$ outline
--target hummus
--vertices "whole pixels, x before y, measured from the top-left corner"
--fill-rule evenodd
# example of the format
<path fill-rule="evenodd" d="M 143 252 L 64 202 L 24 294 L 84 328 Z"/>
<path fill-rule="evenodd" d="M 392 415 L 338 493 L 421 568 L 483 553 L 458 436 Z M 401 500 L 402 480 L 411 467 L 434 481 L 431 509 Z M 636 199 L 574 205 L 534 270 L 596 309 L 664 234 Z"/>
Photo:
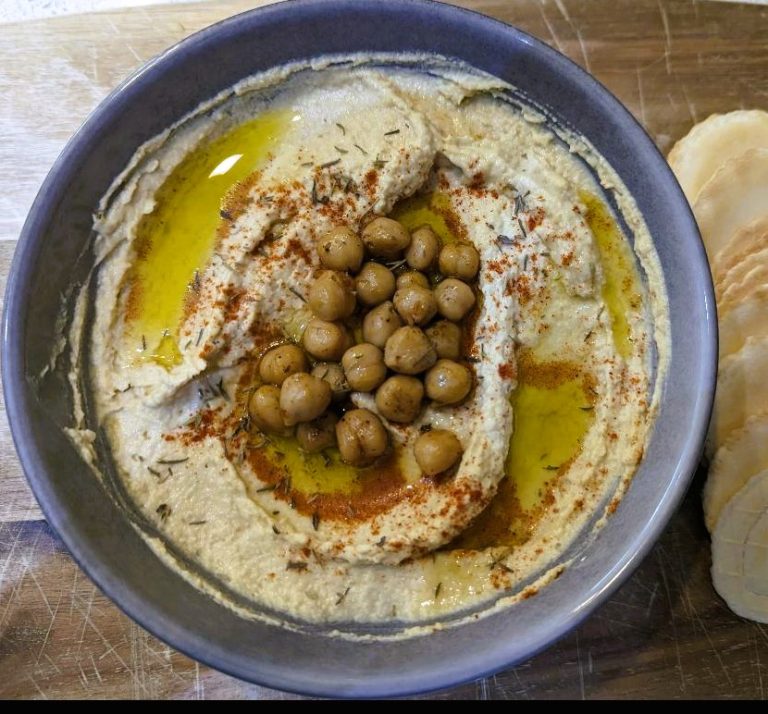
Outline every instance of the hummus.
<path fill-rule="evenodd" d="M 433 58 L 370 58 L 285 69 L 249 79 L 203 106 L 141 148 L 104 198 L 95 222 L 97 268 L 80 301 L 71 339 L 77 353 L 72 383 L 83 408 L 70 434 L 98 472 L 115 472 L 137 527 L 160 555 L 200 587 L 249 615 L 290 623 L 322 623 L 343 632 L 387 624 L 403 635 L 462 621 L 529 596 L 563 570 L 575 543 L 583 543 L 615 508 L 642 456 L 651 429 L 666 366 L 667 318 L 660 269 L 647 229 L 618 177 L 583 140 L 548 125 L 547 119 L 496 78 Z M 365 470 L 344 465 L 335 450 L 304 455 L 292 438 L 267 436 L 253 429 L 247 407 L 260 354 L 279 341 L 298 340 L 310 316 L 304 298 L 318 266 L 317 237 L 339 223 L 358 228 L 373 214 L 392 216 L 411 229 L 428 223 L 444 242 L 470 240 L 480 254 L 477 306 L 464 330 L 464 354 L 473 367 L 475 387 L 466 402 L 450 408 L 427 405 L 413 425 L 386 423 L 393 447 L 387 457 Z M 451 478 L 424 478 L 411 452 L 414 438 L 431 428 L 450 429 L 460 439 L 464 456 Z M 372 394 L 351 394 L 353 404 L 376 411 Z"/>

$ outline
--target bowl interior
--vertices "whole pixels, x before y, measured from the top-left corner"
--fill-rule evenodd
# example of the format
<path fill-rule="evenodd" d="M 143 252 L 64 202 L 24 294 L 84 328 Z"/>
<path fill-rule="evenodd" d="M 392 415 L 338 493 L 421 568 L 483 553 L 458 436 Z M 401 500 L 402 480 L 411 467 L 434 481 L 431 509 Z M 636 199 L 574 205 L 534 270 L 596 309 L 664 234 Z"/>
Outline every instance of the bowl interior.
<path fill-rule="evenodd" d="M 321 695 L 380 696 L 430 690 L 474 678 L 534 654 L 579 622 L 626 578 L 654 542 L 682 497 L 699 456 L 711 406 L 716 364 L 715 311 L 705 254 L 686 201 L 668 167 L 643 130 L 605 89 L 570 61 L 528 35 L 477 14 L 435 3 L 406 0 L 360 3 L 353 0 L 298 0 L 261 9 L 227 20 L 177 45 L 126 81 L 92 115 L 66 147 L 42 187 L 23 230 L 9 280 L 3 326 L 3 379 L 11 428 L 26 473 L 46 515 L 81 566 L 116 603 L 143 626 L 178 649 L 235 676 L 279 688 Z M 554 584 L 509 610 L 463 626 L 404 641 L 361 642 L 327 638 L 320 633 L 297 633 L 242 618 L 215 602 L 163 565 L 125 520 L 61 432 L 72 412 L 64 360 L 50 362 L 51 348 L 63 331 L 57 317 L 64 296 L 88 277 L 93 256 L 88 252 L 93 210 L 115 176 L 140 145 L 199 104 L 244 77 L 286 63 L 327 54 L 348 54 L 362 52 L 425 52 L 454 57 L 513 84 L 591 142 L 619 174 L 642 211 L 660 256 L 670 303 L 672 355 L 659 418 L 643 462 L 619 508 L 593 542 Z"/>

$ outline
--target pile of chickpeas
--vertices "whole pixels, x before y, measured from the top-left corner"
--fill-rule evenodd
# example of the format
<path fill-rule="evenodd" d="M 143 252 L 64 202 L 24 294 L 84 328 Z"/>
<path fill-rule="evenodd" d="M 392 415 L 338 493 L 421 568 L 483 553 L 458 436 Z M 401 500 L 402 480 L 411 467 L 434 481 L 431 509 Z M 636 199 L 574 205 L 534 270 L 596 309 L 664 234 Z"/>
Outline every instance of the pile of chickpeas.
<path fill-rule="evenodd" d="M 304 332 L 300 346 L 289 342 L 266 351 L 257 367 L 262 385 L 251 394 L 248 407 L 252 423 L 264 433 L 295 435 L 301 448 L 312 454 L 337 445 L 343 462 L 358 467 L 370 466 L 389 449 L 388 433 L 377 413 L 352 407 L 347 398 L 350 391 L 375 393 L 376 410 L 392 423 L 408 424 L 417 419 L 426 398 L 436 405 L 459 405 L 473 388 L 473 372 L 459 360 L 462 350 L 462 323 L 477 302 L 472 285 L 480 266 L 479 252 L 467 241 L 444 245 L 428 225 L 415 229 L 412 234 L 397 220 L 379 216 L 365 225 L 359 234 L 347 226 L 338 226 L 325 233 L 318 242 L 319 259 L 323 267 L 309 289 L 307 303 L 313 315 Z M 430 476 L 449 470 L 462 456 L 462 446 L 450 430 L 423 428 L 414 445 L 415 459 L 424 473 Z M 356 319 L 363 339 L 357 344 L 350 326 Z"/>

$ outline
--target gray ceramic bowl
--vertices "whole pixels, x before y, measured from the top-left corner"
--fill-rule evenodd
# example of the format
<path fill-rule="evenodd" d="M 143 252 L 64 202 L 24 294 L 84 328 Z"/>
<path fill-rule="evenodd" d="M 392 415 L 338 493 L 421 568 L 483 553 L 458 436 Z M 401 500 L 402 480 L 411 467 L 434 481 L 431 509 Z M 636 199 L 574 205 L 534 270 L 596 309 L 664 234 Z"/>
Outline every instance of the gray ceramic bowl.
<path fill-rule="evenodd" d="M 45 181 L 22 232 L 7 289 L 2 341 L 3 381 L 13 435 L 26 475 L 47 517 L 85 572 L 132 618 L 177 649 L 237 677 L 278 688 L 320 695 L 374 696 L 404 694 L 440 688 L 485 675 L 531 656 L 577 625 L 626 579 L 654 543 L 681 500 L 698 459 L 713 396 L 716 361 L 715 309 L 705 254 L 687 203 L 667 165 L 637 122 L 600 84 L 557 52 L 522 32 L 482 16 L 437 3 L 405 1 L 302 0 L 268 7 L 233 18 L 191 37 L 146 65 L 102 103 L 68 144 Z M 242 619 L 190 586 L 154 556 L 106 495 L 60 431 L 72 412 L 61 362 L 40 379 L 62 327 L 55 320 L 63 295 L 86 276 L 92 257 L 88 250 L 92 211 L 114 177 L 140 145 L 201 102 L 246 76 L 296 59 L 363 51 L 427 51 L 461 59 L 518 87 L 569 126 L 586 136 L 614 167 L 637 201 L 656 243 L 670 300 L 672 357 L 659 420 L 643 462 L 626 497 L 599 536 L 582 549 L 574 565 L 538 595 L 505 612 L 456 628 L 401 642 L 353 642 L 327 638 L 320 632 L 292 632 Z"/>

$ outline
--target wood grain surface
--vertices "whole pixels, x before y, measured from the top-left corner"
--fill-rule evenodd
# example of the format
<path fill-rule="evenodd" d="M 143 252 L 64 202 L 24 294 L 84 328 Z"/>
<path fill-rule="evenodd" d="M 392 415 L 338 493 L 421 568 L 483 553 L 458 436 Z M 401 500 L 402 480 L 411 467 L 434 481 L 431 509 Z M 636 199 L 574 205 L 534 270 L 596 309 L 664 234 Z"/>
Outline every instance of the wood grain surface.
<path fill-rule="evenodd" d="M 648 558 L 623 588 L 578 629 L 545 652 L 496 676 L 429 696 L 433 698 L 764 698 L 768 678 L 768 628 L 732 615 L 711 587 L 709 544 L 699 505 L 703 474 L 698 474 L 685 502 Z M 198 664 L 166 646 L 123 615 L 74 564 L 61 542 L 48 526 L 26 484 L 14 450 L 4 408 L 0 408 L 0 698 L 293 698 L 287 694 L 239 681 Z M 516 25 L 550 43 L 597 76 L 629 107 L 664 152 L 695 123 L 711 113 L 747 107 L 768 109 L 768 9 L 759 5 L 668 0 L 465 0 L 459 3 Z M 63 144 L 90 111 L 119 81 L 172 43 L 213 22 L 264 2 L 224 0 L 218 2 L 166 5 L 0 25 L 0 289 L 4 289 L 17 236 L 38 187 Z"/>

